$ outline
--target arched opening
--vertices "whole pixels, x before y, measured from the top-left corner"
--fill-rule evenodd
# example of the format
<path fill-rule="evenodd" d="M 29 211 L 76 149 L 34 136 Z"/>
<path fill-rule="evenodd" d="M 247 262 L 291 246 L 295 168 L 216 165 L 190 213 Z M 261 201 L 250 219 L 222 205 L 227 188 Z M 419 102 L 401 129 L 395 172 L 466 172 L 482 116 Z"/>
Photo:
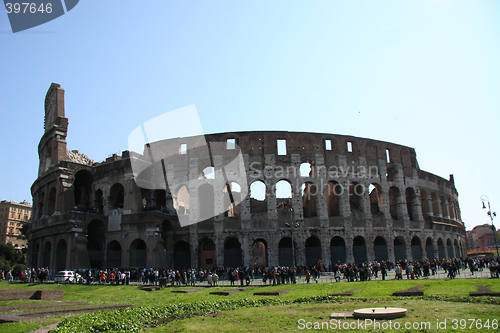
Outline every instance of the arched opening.
<path fill-rule="evenodd" d="M 383 215 L 383 214 L 380 208 L 381 189 L 380 185 L 376 184 L 370 184 L 368 190 L 369 190 L 370 206 L 372 215 Z"/>
<path fill-rule="evenodd" d="M 167 267 L 172 268 L 176 268 L 173 264 L 173 227 L 171 222 L 167 219 L 165 219 L 162 223 L 161 236 L 163 240 L 163 245 L 166 257 L 167 265 Z"/>
<path fill-rule="evenodd" d="M 292 189 L 291 184 L 285 180 L 281 180 L 276 183 L 275 195 L 276 193 L 276 209 L 278 213 L 283 212 L 288 214 L 288 213 L 292 207 Z"/>
<path fill-rule="evenodd" d="M 61 271 L 59 270 L 64 270 L 66 267 L 67 246 L 67 244 L 65 240 L 61 239 L 58 244 L 56 248 L 56 270 Z"/>
<path fill-rule="evenodd" d="M 302 196 L 303 212 L 304 218 L 317 217 L 317 198 L 318 194 L 317 187 L 311 182 L 307 182 L 302 185 Z"/>
<path fill-rule="evenodd" d="M 258 180 L 251 183 L 250 188 L 250 207 L 251 213 L 260 213 L 267 212 L 267 203 L 266 186 L 264 182 Z"/>
<path fill-rule="evenodd" d="M 215 171 L 214 167 L 210 166 L 207 167 L 206 166 L 200 174 L 198 178 L 199 179 L 215 179 Z"/>
<path fill-rule="evenodd" d="M 204 269 L 210 270 L 216 267 L 215 258 L 215 244 L 212 239 L 206 239 L 201 241 L 200 242 L 199 246 L 200 252 L 200 267 Z"/>
<path fill-rule="evenodd" d="M 438 245 L 438 251 L 439 259 L 444 259 L 446 258 L 445 251 L 444 243 L 442 239 L 440 238 L 439 238 L 437 243 Z"/>
<path fill-rule="evenodd" d="M 119 242 L 115 240 L 113 240 L 108 244 L 107 251 L 107 258 L 106 262 L 107 262 L 106 266 L 108 267 L 115 268 L 120 268 L 121 266 L 122 250 L 121 246 Z"/>
<path fill-rule="evenodd" d="M 427 257 L 430 261 L 431 260 L 435 259 L 434 250 L 433 242 L 431 238 L 429 236 L 426 241 L 426 251 Z"/>
<path fill-rule="evenodd" d="M 433 213 L 434 216 L 440 216 L 441 214 L 440 212 L 438 200 L 436 194 L 433 192 L 431 195 L 431 197 Z"/>
<path fill-rule="evenodd" d="M 268 266 L 267 245 L 266 241 L 262 239 L 259 239 L 255 240 L 252 246 L 252 263 L 254 268 L 258 268 L 259 267 L 263 268 Z"/>
<path fill-rule="evenodd" d="M 428 196 L 425 190 L 420 190 L 421 205 L 422 211 L 423 216 L 425 217 L 430 215 L 430 209 L 428 200 Z"/>
<path fill-rule="evenodd" d="M 91 268 L 99 268 L 103 267 L 104 256 L 105 234 L 105 226 L 103 222 L 99 220 L 93 220 L 88 224 L 87 231 L 87 252 L 89 257 Z"/>
<path fill-rule="evenodd" d="M 339 199 L 343 192 L 342 186 L 337 182 L 333 181 L 329 181 L 327 185 L 327 200 L 328 212 L 328 216 L 340 216 L 340 212 Z"/>
<path fill-rule="evenodd" d="M 209 219 L 214 217 L 214 189 L 212 185 L 206 183 L 201 185 L 200 185 L 198 189 L 199 207 L 200 216 L 199 220 L 201 221 Z"/>
<path fill-rule="evenodd" d="M 44 249 L 42 255 L 43 261 L 42 259 L 43 266 L 41 267 L 50 267 L 51 249 L 51 245 L 50 241 L 47 241 L 45 244 Z"/>
<path fill-rule="evenodd" d="M 386 261 L 388 260 L 388 256 L 387 245 L 386 241 L 383 237 L 379 236 L 375 238 L 374 243 L 374 247 L 375 261 L 379 262 Z"/>
<path fill-rule="evenodd" d="M 51 215 L 54 214 L 56 207 L 56 190 L 54 186 L 50 191 L 49 194 L 48 200 L 47 215 Z"/>
<path fill-rule="evenodd" d="M 33 253 L 32 256 L 32 267 L 34 268 L 38 268 L 38 258 L 40 249 L 40 245 L 38 242 L 34 247 Z"/>
<path fill-rule="evenodd" d="M 396 262 L 407 259 L 406 248 L 406 246 L 404 238 L 400 236 L 399 236 L 394 239 L 394 250 L 395 258 Z"/>
<path fill-rule="evenodd" d="M 238 183 L 234 182 L 230 182 L 229 185 L 225 185 L 223 190 L 224 198 L 225 216 L 230 217 L 239 217 L 241 213 L 241 204 L 235 205 L 236 202 L 241 202 L 241 187 Z"/>
<path fill-rule="evenodd" d="M 364 193 L 364 187 L 363 185 L 356 182 L 354 182 L 349 185 L 349 199 L 351 211 L 358 211 L 362 212 L 362 196 Z"/>
<path fill-rule="evenodd" d="M 399 205 L 400 201 L 400 193 L 399 188 L 395 187 L 397 186 L 391 186 L 389 190 L 390 213 L 393 220 L 397 220 L 401 219 L 400 209 Z"/>
<path fill-rule="evenodd" d="M 179 189 L 176 196 L 174 198 L 174 207 L 176 210 L 178 215 L 179 214 L 189 214 L 190 206 L 190 195 L 186 185 L 182 185 Z"/>
<path fill-rule="evenodd" d="M 316 237 L 315 236 L 311 236 L 306 240 L 305 244 L 306 266 L 310 267 L 313 266 L 317 265 L 320 259 L 321 260 L 322 259 L 321 250 L 321 244 L 320 240 Z"/>
<path fill-rule="evenodd" d="M 141 268 L 146 267 L 147 251 L 147 247 L 145 242 L 141 239 L 136 239 L 131 243 L 130 248 L 130 267 L 139 268 Z"/>
<path fill-rule="evenodd" d="M 300 165 L 300 176 L 303 177 L 314 177 L 314 171 L 313 167 L 311 163 L 305 162 Z"/>
<path fill-rule="evenodd" d="M 82 210 L 86 210 L 91 208 L 91 191 L 93 179 L 92 175 L 89 171 L 85 170 L 80 170 L 75 174 L 74 187 L 74 195 L 75 205 Z"/>
<path fill-rule="evenodd" d="M 230 238 L 225 242 L 224 249 L 224 266 L 234 268 L 242 266 L 242 252 L 241 245 L 237 238 Z"/>
<path fill-rule="evenodd" d="M 41 192 L 40 196 L 39 194 L 37 209 L 38 218 L 41 218 L 44 214 L 44 207 L 45 193 L 43 192 Z"/>
<path fill-rule="evenodd" d="M 411 241 L 411 248 L 413 260 L 422 260 L 422 252 L 421 243 L 420 239 L 416 236 L 414 236 Z"/>
<path fill-rule="evenodd" d="M 387 166 L 387 170 L 386 177 L 387 181 L 395 181 L 397 177 L 398 173 L 397 169 L 394 167 L 389 166 L 388 168 Z"/>
<path fill-rule="evenodd" d="M 346 247 L 345 242 L 343 238 L 339 236 L 334 236 L 336 237 L 333 237 L 330 244 L 330 248 L 331 260 L 332 264 L 342 264 L 346 262 L 346 257 L 345 253 L 346 251 Z"/>
<path fill-rule="evenodd" d="M 448 254 L 447 258 L 454 258 L 455 256 L 453 250 L 453 248 L 451 240 L 448 238 L 446 242 L 447 248 L 447 254 Z"/>
<path fill-rule="evenodd" d="M 181 270 L 183 269 L 187 269 L 191 267 L 191 253 L 189 244 L 185 241 L 177 241 L 174 245 L 173 262 L 174 268 Z"/>
<path fill-rule="evenodd" d="M 125 194 L 123 185 L 119 183 L 116 183 L 111 187 L 110 192 L 110 201 L 111 209 L 120 209 L 124 208 L 124 196 Z"/>
<path fill-rule="evenodd" d="M 103 192 L 101 189 L 97 189 L 99 190 L 95 191 L 94 198 L 94 206 L 96 210 L 97 213 L 102 214 L 103 212 L 104 207 L 103 202 Z"/>
<path fill-rule="evenodd" d="M 354 260 L 356 264 L 359 263 L 366 262 L 367 260 L 366 242 L 364 238 L 362 236 L 358 236 L 354 238 L 353 243 L 353 250 Z"/>
<path fill-rule="evenodd" d="M 408 216 L 410 221 L 416 221 L 418 220 L 417 211 L 417 201 L 415 192 L 413 188 L 409 187 L 406 190 L 406 203 Z"/>
<path fill-rule="evenodd" d="M 158 210 L 162 210 L 165 208 L 166 204 L 166 191 L 164 190 L 156 190 L 153 192 L 152 199 L 152 204 L 153 208 Z"/>
<path fill-rule="evenodd" d="M 456 258 L 458 258 L 462 255 L 460 255 L 458 243 L 456 239 L 454 241 L 454 253 Z"/>
<path fill-rule="evenodd" d="M 289 237 L 285 237 L 280 240 L 280 241 L 278 245 L 279 251 L 279 266 L 288 267 L 292 267 L 293 265 L 292 239 Z M 296 246 L 295 249 L 296 251 Z"/>

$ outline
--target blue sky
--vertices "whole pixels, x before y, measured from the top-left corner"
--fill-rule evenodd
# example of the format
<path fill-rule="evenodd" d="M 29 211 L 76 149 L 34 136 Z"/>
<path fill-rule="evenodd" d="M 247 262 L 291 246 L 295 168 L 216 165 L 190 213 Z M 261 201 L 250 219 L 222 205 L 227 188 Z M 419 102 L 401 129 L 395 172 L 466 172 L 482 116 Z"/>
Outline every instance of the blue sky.
<path fill-rule="evenodd" d="M 419 164 L 422 169 L 446 178 L 454 174 L 464 221 L 468 229 L 489 221 L 481 207 L 480 196 L 486 194 L 500 214 L 500 182 L 497 176 L 500 110 L 500 1 L 182 1 L 81 1 L 71 12 L 40 26 L 13 35 L 5 12 L 0 12 L 0 200 L 31 201 L 30 186 L 36 178 L 38 164 L 37 145 L 43 133 L 44 97 L 51 82 L 59 83 L 65 89 L 66 115 L 69 119 L 68 149 L 77 149 L 97 161 L 127 149 L 127 138 L 132 130 L 149 119 L 171 110 L 195 103 L 205 133 L 252 130 L 280 130 L 322 132 L 351 135 L 393 142 L 415 148 Z"/>

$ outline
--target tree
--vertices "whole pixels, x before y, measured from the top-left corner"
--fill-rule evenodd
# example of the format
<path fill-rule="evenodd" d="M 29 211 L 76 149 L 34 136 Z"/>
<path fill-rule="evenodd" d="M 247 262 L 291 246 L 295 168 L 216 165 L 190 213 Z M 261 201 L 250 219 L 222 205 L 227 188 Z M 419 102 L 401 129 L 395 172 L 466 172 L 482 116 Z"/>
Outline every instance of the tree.
<path fill-rule="evenodd" d="M 12 266 L 19 263 L 20 264 L 24 263 L 24 257 L 21 252 L 17 251 L 12 244 L 8 243 L 10 244 L 0 244 L 0 258 L 2 258 L 5 260 L 10 262 Z"/>

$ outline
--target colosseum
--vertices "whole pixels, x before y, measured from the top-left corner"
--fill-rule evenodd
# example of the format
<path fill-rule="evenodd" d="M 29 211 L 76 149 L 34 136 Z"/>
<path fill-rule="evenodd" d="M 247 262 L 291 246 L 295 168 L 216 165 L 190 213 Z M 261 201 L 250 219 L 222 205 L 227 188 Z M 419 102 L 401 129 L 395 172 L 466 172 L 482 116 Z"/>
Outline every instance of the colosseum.
<path fill-rule="evenodd" d="M 420 169 L 413 148 L 387 142 L 342 135 L 278 131 L 231 132 L 204 135 L 205 145 L 192 145 L 193 138 L 179 138 L 147 144 L 143 154 L 127 151 L 98 163 L 75 150 L 68 150 L 66 140 L 68 124 L 64 109 L 64 90 L 57 84 L 52 84 L 46 94 L 44 133 L 38 147 L 40 162 L 38 176 L 31 188 L 34 203 L 29 239 L 28 265 L 32 267 L 48 267 L 52 270 L 109 267 L 213 268 L 218 267 L 315 265 L 320 259 L 325 265 L 347 262 L 414 260 L 465 256 L 465 228 L 461 219 L 457 192 L 452 175 L 446 179 Z M 133 168 L 134 164 L 147 158 L 147 151 L 152 147 L 168 147 L 171 156 L 156 163 L 149 161 L 138 171 Z M 243 166 L 225 172 L 226 167 L 239 158 Z M 166 182 L 173 177 L 179 181 Z"/>

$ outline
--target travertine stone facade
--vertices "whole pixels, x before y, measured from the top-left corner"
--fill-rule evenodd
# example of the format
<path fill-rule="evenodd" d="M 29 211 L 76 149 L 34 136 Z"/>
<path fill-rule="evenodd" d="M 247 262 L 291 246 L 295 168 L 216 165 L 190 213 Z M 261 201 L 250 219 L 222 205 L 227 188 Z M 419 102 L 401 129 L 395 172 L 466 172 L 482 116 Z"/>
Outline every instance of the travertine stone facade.
<path fill-rule="evenodd" d="M 176 187 L 153 190 L 139 187 L 135 182 L 131 162 L 138 155 L 126 151 L 99 164 L 66 150 L 67 119 L 64 115 L 64 90 L 54 83 L 47 92 L 45 131 L 39 146 L 40 172 L 32 187 L 34 209 L 28 261 L 33 266 L 48 266 L 53 269 L 99 267 L 188 267 L 269 266 L 312 265 L 321 260 L 326 263 L 457 257 L 465 256 L 465 228 L 460 216 L 458 197 L 453 178 L 445 179 L 419 169 L 414 149 L 392 143 L 342 135 L 277 131 L 233 132 L 205 135 L 208 144 L 223 142 L 227 150 L 235 149 L 242 154 L 245 165 L 247 187 L 241 188 L 229 174 L 227 183 L 211 176 L 230 161 L 225 153 L 214 149 L 208 158 L 197 149 L 186 148 L 184 139 L 175 139 L 162 143 L 179 148 L 179 153 L 163 164 L 163 177 L 175 176 L 186 181 Z M 179 214 L 189 214 L 193 219 L 227 207 L 227 212 L 184 227 L 179 224 Z M 241 204 L 231 205 L 230 197 Z M 231 192 L 223 196 L 217 194 Z"/>

